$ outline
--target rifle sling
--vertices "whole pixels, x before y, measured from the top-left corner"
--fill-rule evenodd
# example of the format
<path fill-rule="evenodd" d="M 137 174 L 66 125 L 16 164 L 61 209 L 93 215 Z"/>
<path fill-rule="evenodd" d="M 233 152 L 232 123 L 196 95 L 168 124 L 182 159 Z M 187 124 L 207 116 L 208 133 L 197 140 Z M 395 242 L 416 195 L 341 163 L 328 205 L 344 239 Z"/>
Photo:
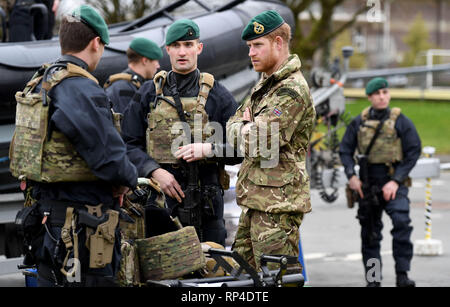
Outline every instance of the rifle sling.
<path fill-rule="evenodd" d="M 187 122 L 185 116 L 183 109 L 182 103 L 180 98 L 179 95 L 176 82 L 174 80 L 170 87 L 170 90 L 173 98 L 175 102 L 175 106 L 179 117 L 181 121 L 186 122 Z"/>
<path fill-rule="evenodd" d="M 384 116 L 381 120 L 377 127 L 375 131 L 375 133 L 373 137 L 366 150 L 365 155 L 365 156 L 369 157 L 368 156 L 374 144 L 380 133 L 382 127 L 385 121 L 388 117 L 389 116 Z"/>

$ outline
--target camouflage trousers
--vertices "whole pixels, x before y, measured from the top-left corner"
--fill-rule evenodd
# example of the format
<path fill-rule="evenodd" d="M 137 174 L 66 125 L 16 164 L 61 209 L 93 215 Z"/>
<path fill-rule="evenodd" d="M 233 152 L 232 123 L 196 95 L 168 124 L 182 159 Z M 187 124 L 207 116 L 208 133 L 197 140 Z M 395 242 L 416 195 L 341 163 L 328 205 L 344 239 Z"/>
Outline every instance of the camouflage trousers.
<path fill-rule="evenodd" d="M 271 255 L 282 255 L 299 256 L 299 228 L 303 218 L 303 213 L 294 213 L 296 214 L 285 213 L 275 214 L 244 208 L 241 214 L 239 221 L 238 229 L 231 249 L 237 252 L 253 267 L 259 271 L 260 269 L 260 258 L 262 254 Z M 277 269 L 280 265 L 269 263 L 267 267 L 271 270 Z M 301 269 L 300 262 L 294 266 Z"/>

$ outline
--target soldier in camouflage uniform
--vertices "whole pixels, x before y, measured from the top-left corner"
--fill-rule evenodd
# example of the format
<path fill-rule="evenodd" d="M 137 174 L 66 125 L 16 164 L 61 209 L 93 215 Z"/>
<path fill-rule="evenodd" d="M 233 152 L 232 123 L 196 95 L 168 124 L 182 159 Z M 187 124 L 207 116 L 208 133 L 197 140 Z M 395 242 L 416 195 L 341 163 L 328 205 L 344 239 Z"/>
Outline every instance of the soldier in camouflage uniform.
<path fill-rule="evenodd" d="M 266 11 L 253 18 L 243 32 L 242 38 L 247 41 L 250 56 L 255 70 L 262 73 L 261 79 L 253 89 L 250 96 L 227 123 L 227 136 L 229 141 L 240 148 L 245 157 L 239 173 L 236 185 L 237 203 L 243 209 L 233 248 L 256 268 L 260 267 L 259 259 L 262 254 L 285 254 L 299 257 L 299 228 L 304 214 L 311 211 L 309 184 L 309 178 L 305 168 L 305 163 L 309 140 L 313 129 L 315 118 L 315 111 L 307 83 L 300 70 L 301 62 L 297 55 L 289 53 L 290 27 L 276 11 Z"/>
<path fill-rule="evenodd" d="M 366 85 L 366 93 L 372 105 L 361 112 L 350 124 L 347 129 L 340 145 L 340 158 L 345 168 L 345 172 L 349 181 L 349 186 L 352 190 L 357 191 L 361 199 L 365 197 L 364 193 L 370 194 L 362 189 L 362 183 L 356 174 L 354 169 L 355 163 L 354 156 L 356 149 L 360 155 L 365 155 L 377 127 L 382 124 L 379 134 L 375 140 L 368 154 L 368 173 L 370 188 L 378 201 L 371 200 L 369 206 L 364 205 L 359 201 L 358 217 L 361 225 L 361 229 L 363 264 L 365 269 L 367 278 L 367 273 L 372 266 L 367 262 L 371 259 L 378 259 L 381 264 L 380 246 L 382 235 L 382 211 L 385 210 L 392 220 L 393 228 L 391 232 L 393 236 L 393 255 L 396 264 L 397 286 L 404 287 L 410 287 L 416 284 L 407 277 L 413 253 L 413 246 L 410 240 L 412 229 L 410 225 L 408 190 L 407 184 L 408 174 L 414 166 L 421 153 L 421 142 L 413 123 L 397 108 L 389 109 L 390 97 L 387 81 L 383 78 L 374 78 Z M 373 287 L 380 286 L 380 280 L 376 281 L 368 280 L 367 286 Z"/>

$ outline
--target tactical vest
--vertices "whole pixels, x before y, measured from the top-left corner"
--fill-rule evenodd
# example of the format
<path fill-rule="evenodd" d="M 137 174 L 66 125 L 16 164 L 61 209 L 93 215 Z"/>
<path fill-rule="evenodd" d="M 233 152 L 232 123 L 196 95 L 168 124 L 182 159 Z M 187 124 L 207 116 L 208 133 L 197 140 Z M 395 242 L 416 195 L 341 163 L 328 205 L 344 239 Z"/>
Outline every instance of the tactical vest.
<path fill-rule="evenodd" d="M 190 129 L 190 137 L 183 134 L 180 124 L 183 124 L 178 114 L 173 97 L 163 95 L 163 89 L 167 76 L 167 71 L 160 71 L 153 79 L 155 85 L 156 95 L 156 100 L 150 103 L 150 111 L 147 116 L 148 122 L 148 127 L 146 133 L 146 137 L 147 153 L 159 163 L 167 163 L 174 164 L 179 162 L 173 154 L 178 150 L 178 146 L 186 145 L 185 143 L 181 144 L 179 137 L 190 140 L 192 135 L 195 142 L 205 142 L 213 135 L 214 131 L 208 124 L 208 115 L 205 110 L 205 105 L 210 91 L 214 84 L 214 77 L 210 74 L 201 72 L 199 81 L 200 89 L 197 97 L 180 97 L 183 111 Z"/>
<path fill-rule="evenodd" d="M 385 121 L 377 138 L 369 154 L 368 161 L 372 164 L 380 164 L 384 163 L 389 164 L 401 161 L 403 158 L 403 154 L 401 140 L 398 136 L 395 127 L 396 121 L 401 112 L 401 108 L 393 108 L 390 112 L 389 118 Z M 362 111 L 361 115 L 362 121 L 358 133 L 358 149 L 361 154 L 364 154 L 374 135 L 377 127 L 380 122 L 379 120 L 373 120 L 369 119 L 369 112 L 370 106 Z"/>
<path fill-rule="evenodd" d="M 108 80 L 106 81 L 104 85 L 104 89 L 108 88 L 110 86 L 115 82 L 120 80 L 124 80 L 131 83 L 137 87 L 135 88 L 139 89 L 141 86 L 141 82 L 137 79 L 137 75 L 133 75 L 128 73 L 117 73 L 119 74 L 114 74 L 110 76 Z"/>
<path fill-rule="evenodd" d="M 52 131 L 49 139 L 49 109 L 51 100 L 47 93 L 64 79 L 72 77 L 83 77 L 91 79 L 98 84 L 96 78 L 79 66 L 69 63 L 66 67 L 51 74 L 47 80 L 43 80 L 46 71 L 51 65 L 46 64 L 39 70 L 27 84 L 24 90 L 17 92 L 15 96 L 17 103 L 15 129 L 9 152 L 10 160 L 10 169 L 13 176 L 28 179 L 39 182 L 61 182 L 94 181 L 99 179 L 92 172 L 84 160 L 63 133 L 55 130 Z M 42 89 L 40 93 L 33 93 L 34 89 L 42 81 Z M 42 94 L 45 89 L 46 93 Z"/>

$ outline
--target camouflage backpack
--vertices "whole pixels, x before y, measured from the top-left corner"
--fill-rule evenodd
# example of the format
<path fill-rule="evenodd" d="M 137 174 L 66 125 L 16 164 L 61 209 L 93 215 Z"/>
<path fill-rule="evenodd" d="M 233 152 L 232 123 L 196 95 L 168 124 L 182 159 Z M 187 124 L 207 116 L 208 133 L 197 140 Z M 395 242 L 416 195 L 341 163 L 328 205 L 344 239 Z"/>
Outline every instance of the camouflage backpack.
<path fill-rule="evenodd" d="M 141 280 L 154 280 L 175 279 L 205 267 L 206 263 L 205 257 L 203 253 L 201 245 L 194 227 L 188 226 L 176 231 L 171 232 L 161 235 L 135 241 L 137 248 L 139 260 L 139 264 L 141 273 Z"/>
<path fill-rule="evenodd" d="M 94 181 L 99 179 L 93 174 L 84 160 L 78 153 L 65 135 L 58 131 L 52 131 L 49 139 L 49 111 L 51 100 L 47 93 L 64 79 L 72 77 L 83 77 L 91 79 L 98 84 L 97 80 L 88 72 L 75 64 L 67 63 L 68 64 L 43 65 L 27 84 L 24 90 L 17 92 L 15 96 L 17 103 L 15 129 L 9 152 L 11 173 L 18 178 L 25 178 L 39 182 L 53 182 Z M 34 92 L 35 88 L 42 80 L 42 90 L 38 93 Z M 62 68 L 56 71 L 46 78 L 49 71 L 57 67 Z"/>
<path fill-rule="evenodd" d="M 120 286 L 125 287 L 140 286 L 140 275 L 139 260 L 137 252 L 136 246 L 133 240 L 127 240 L 121 239 L 121 256 L 120 267 L 119 271 L 117 275 L 117 279 Z"/>

